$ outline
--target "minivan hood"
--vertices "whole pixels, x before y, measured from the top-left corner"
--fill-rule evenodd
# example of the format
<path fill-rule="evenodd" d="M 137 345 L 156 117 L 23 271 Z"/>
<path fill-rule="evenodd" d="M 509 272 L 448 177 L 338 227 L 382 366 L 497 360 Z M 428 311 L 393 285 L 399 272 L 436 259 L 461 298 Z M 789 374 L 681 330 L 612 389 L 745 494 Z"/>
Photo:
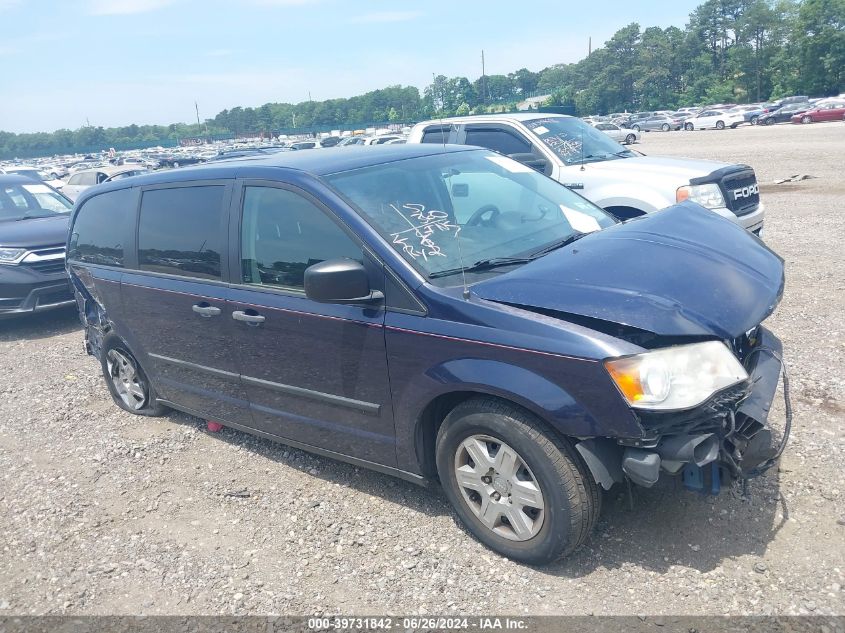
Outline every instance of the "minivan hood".
<path fill-rule="evenodd" d="M 614 179 L 640 183 L 647 182 L 653 182 L 657 173 L 661 182 L 669 186 L 673 189 L 688 184 L 692 178 L 700 178 L 731 165 L 716 161 L 668 157 L 637 156 L 622 159 L 602 161 L 584 164 L 585 170 L 612 171 Z"/>
<path fill-rule="evenodd" d="M 31 249 L 65 244 L 69 225 L 70 213 L 62 215 L 57 215 L 44 218 L 33 218 L 17 221 L 0 221 L 0 246 L 26 248 Z"/>
<path fill-rule="evenodd" d="M 694 203 L 686 202 L 662 211 L 596 232 L 513 271 L 475 284 L 472 293 L 486 300 L 542 310 L 581 316 L 629 326 L 663 336 L 714 336 L 722 339 L 735 338 L 754 327 L 771 314 L 781 297 L 784 281 L 783 260 L 760 240 L 732 222 Z"/>

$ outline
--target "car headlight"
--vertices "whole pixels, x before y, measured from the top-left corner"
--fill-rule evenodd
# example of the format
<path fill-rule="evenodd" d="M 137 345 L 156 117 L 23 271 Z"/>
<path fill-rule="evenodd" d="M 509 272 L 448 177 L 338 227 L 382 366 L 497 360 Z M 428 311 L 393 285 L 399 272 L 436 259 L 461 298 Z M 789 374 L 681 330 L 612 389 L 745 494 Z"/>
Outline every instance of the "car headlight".
<path fill-rule="evenodd" d="M 0 247 L 0 263 L 5 264 L 16 264 L 27 251 L 21 248 L 10 248 Z"/>
<path fill-rule="evenodd" d="M 710 209 L 726 207 L 724 196 L 716 183 L 712 183 L 697 185 L 689 185 L 678 188 L 676 192 L 676 201 L 680 203 L 686 200 L 690 200 Z"/>
<path fill-rule="evenodd" d="M 605 366 L 611 377 L 631 407 L 644 409 L 659 410 L 687 409 L 701 404 L 717 392 L 747 379 L 748 375 L 743 366 L 723 342 L 709 341 L 660 349 L 636 355 L 606 360 Z"/>

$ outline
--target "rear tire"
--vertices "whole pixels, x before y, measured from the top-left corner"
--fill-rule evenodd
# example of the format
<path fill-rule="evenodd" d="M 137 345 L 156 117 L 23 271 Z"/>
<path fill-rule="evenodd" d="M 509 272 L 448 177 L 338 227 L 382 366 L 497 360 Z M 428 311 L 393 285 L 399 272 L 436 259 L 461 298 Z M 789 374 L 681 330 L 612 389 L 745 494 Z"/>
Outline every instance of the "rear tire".
<path fill-rule="evenodd" d="M 567 555 L 585 543 L 598 520 L 601 506 L 600 491 L 580 457 L 568 442 L 559 437 L 531 414 L 495 398 L 481 397 L 464 402 L 451 411 L 438 432 L 436 447 L 437 470 L 445 493 L 460 519 L 471 533 L 488 547 L 511 559 L 528 564 L 545 564 Z"/>
<path fill-rule="evenodd" d="M 631 129 L 635 130 L 636 132 L 640 132 L 641 130 L 640 126 L 635 124 L 636 125 L 632 125 Z"/>
<path fill-rule="evenodd" d="M 117 405 L 121 408 L 136 415 L 155 417 L 163 415 L 169 408 L 159 403 L 154 389 L 142 367 L 120 338 L 114 334 L 104 340 L 101 355 L 101 366 L 110 394 Z"/>
<path fill-rule="evenodd" d="M 626 144 L 633 144 L 636 140 L 636 136 L 633 134 L 628 134 L 625 139 Z"/>
<path fill-rule="evenodd" d="M 758 115 L 754 115 L 756 116 L 752 116 L 750 120 L 750 124 L 755 127 L 758 123 L 759 119 Z"/>

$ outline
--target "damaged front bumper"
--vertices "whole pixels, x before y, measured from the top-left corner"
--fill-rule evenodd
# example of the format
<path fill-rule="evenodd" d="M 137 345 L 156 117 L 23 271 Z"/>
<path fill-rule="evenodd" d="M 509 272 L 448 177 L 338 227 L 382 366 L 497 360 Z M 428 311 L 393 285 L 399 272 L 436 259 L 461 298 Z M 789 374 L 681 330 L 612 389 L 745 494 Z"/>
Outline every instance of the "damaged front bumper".
<path fill-rule="evenodd" d="M 737 348 L 750 379 L 717 394 L 706 403 L 691 410 L 680 412 L 640 413 L 640 423 L 644 432 L 641 438 L 620 441 L 604 438 L 594 438 L 579 442 L 576 446 L 598 483 L 608 490 L 614 483 L 627 479 L 646 488 L 655 485 L 663 474 L 674 476 L 681 475 L 687 488 L 718 493 L 722 479 L 745 479 L 759 475 L 776 463 L 788 442 L 792 415 L 788 379 L 782 359 L 782 344 L 776 336 L 761 326 L 754 334 L 754 339 Z M 781 439 L 776 442 L 768 421 L 781 374 L 784 382 L 785 426 Z"/>

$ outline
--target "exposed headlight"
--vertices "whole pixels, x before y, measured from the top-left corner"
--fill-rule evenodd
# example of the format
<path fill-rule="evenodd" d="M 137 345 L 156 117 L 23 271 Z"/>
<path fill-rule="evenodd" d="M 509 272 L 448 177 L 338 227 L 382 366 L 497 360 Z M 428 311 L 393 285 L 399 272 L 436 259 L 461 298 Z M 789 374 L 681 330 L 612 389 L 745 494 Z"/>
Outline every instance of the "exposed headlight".
<path fill-rule="evenodd" d="M 27 251 L 21 248 L 8 248 L 0 247 L 0 263 L 13 264 L 17 263 Z"/>
<path fill-rule="evenodd" d="M 747 379 L 748 375 L 743 366 L 724 343 L 716 340 L 655 350 L 636 355 L 606 360 L 605 367 L 622 394 L 632 407 L 653 410 L 667 410 L 691 408 L 704 402 L 717 392 Z"/>
<path fill-rule="evenodd" d="M 710 209 L 717 208 L 721 208 L 726 206 L 724 197 L 717 184 L 712 183 L 697 185 L 689 185 L 678 188 L 676 194 L 676 201 L 681 202 L 686 200 L 690 200 Z"/>

